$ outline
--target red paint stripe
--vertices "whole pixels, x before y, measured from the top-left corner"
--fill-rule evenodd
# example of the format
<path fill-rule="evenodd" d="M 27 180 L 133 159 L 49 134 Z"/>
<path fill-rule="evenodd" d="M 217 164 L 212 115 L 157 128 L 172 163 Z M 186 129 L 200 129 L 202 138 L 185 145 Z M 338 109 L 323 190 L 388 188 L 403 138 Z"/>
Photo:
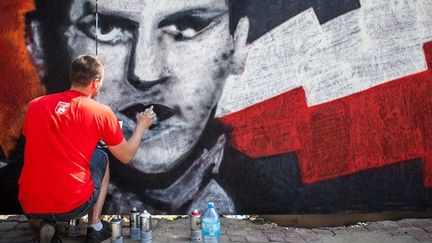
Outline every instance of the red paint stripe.
<path fill-rule="evenodd" d="M 312 107 L 307 107 L 305 94 L 302 88 L 295 89 L 237 112 L 222 117 L 221 121 L 232 128 L 231 142 L 234 147 L 252 157 L 261 157 L 295 151 L 298 156 L 303 183 L 312 183 L 404 161 L 417 158 L 422 158 L 424 162 L 424 186 L 432 187 L 432 50 L 432 42 L 424 46 L 426 56 L 430 70 L 392 81 L 346 97 Z"/>

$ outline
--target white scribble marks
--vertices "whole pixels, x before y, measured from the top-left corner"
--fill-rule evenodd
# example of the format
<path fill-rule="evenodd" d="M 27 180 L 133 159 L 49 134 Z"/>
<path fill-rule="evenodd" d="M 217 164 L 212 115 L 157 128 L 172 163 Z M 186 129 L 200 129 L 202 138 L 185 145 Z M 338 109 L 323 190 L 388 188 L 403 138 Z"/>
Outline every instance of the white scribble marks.
<path fill-rule="evenodd" d="M 219 105 L 217 115 L 221 116 L 244 108 L 294 88 L 302 86 L 306 92 L 308 105 L 312 106 L 350 95 L 398 78 L 426 70 L 427 68 L 422 47 L 424 43 L 432 40 L 432 1 L 425 0 L 409 1 L 385 0 L 369 1 L 365 0 L 361 2 L 362 7 L 330 21 L 323 25 L 319 25 L 313 10 L 309 9 L 291 19 L 268 33 L 252 44 L 244 75 L 230 77 Z"/>

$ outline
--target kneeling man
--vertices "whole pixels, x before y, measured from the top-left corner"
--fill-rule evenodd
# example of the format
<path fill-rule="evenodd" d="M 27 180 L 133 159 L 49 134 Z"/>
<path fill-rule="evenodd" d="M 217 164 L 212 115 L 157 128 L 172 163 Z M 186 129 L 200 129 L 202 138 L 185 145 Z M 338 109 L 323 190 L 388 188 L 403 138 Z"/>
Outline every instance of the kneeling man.
<path fill-rule="evenodd" d="M 39 242 L 55 242 L 56 236 L 55 222 L 73 219 L 89 214 L 89 227 L 87 231 L 88 242 L 100 242 L 110 237 L 110 229 L 108 224 L 101 220 L 101 214 L 109 182 L 109 170 L 107 153 L 100 149 L 96 149 L 98 143 L 101 139 L 106 144 L 109 151 L 121 162 L 128 163 L 134 156 L 139 146 L 142 136 L 151 125 L 155 114 L 151 108 L 137 115 L 137 121 L 135 130 L 129 139 L 125 140 L 118 120 L 110 108 L 93 100 L 102 86 L 104 77 L 104 66 L 95 56 L 80 56 L 71 63 L 70 72 L 70 78 L 71 86 L 70 90 L 37 98 L 30 102 L 27 111 L 23 132 L 26 138 L 24 164 L 19 181 L 19 199 L 23 209 L 33 225 L 40 225 Z"/>

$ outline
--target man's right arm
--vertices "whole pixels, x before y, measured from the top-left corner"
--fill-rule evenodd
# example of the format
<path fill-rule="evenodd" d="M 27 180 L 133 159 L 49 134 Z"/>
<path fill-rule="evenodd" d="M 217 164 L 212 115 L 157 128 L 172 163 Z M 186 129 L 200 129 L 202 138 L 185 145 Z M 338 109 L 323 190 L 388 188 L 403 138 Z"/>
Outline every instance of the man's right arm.
<path fill-rule="evenodd" d="M 152 107 L 146 111 L 138 114 L 137 119 L 137 124 L 134 131 L 132 135 L 128 140 L 124 139 L 121 143 L 115 146 L 108 146 L 109 151 L 120 161 L 125 164 L 129 163 L 132 159 L 137 151 L 140 145 L 141 139 L 145 132 L 152 124 L 154 114 L 152 109 L 154 108 Z"/>

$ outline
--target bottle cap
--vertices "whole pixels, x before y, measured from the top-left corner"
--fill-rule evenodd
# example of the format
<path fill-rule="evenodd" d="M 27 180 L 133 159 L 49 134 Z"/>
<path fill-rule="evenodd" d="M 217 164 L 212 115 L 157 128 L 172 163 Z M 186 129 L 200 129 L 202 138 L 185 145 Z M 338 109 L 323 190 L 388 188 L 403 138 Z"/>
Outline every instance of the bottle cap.
<path fill-rule="evenodd" d="M 122 220 L 121 219 L 119 215 L 114 215 L 114 216 L 111 220 L 111 224 L 120 224 Z"/>
<path fill-rule="evenodd" d="M 149 217 L 152 215 L 146 210 L 144 210 L 143 213 L 140 214 L 140 217 Z"/>
<path fill-rule="evenodd" d="M 192 213 L 191 215 L 194 216 L 200 216 L 200 215 L 199 211 L 195 209 Z"/>
<path fill-rule="evenodd" d="M 214 208 L 214 203 L 213 202 L 209 202 L 208 204 L 208 208 Z"/>

